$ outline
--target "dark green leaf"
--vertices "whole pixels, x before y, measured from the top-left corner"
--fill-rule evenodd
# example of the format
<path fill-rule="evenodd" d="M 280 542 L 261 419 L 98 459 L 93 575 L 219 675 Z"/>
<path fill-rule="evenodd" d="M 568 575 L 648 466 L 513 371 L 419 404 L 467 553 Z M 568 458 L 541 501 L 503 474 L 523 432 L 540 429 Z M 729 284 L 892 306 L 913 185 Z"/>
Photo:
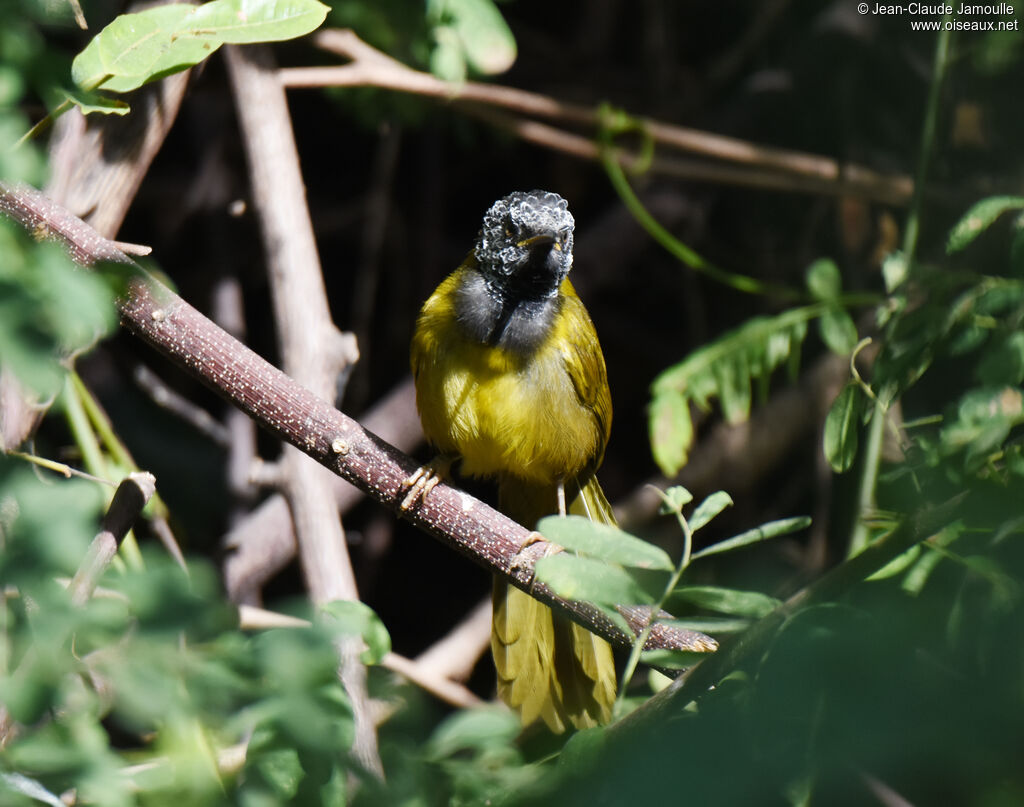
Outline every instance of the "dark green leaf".
<path fill-rule="evenodd" d="M 641 652 L 641 661 L 647 665 L 671 669 L 688 669 L 706 658 L 710 654 L 671 649 L 655 649 Z"/>
<path fill-rule="evenodd" d="M 985 199 L 972 206 L 950 232 L 947 243 L 947 254 L 952 254 L 965 248 L 980 234 L 992 224 L 1000 215 L 1009 210 L 1024 208 L 1024 197 L 1014 196 L 998 196 Z"/>
<path fill-rule="evenodd" d="M 832 469 L 838 473 L 843 473 L 851 468 L 856 457 L 859 438 L 858 434 L 861 417 L 866 408 L 866 397 L 857 382 L 849 382 L 837 397 L 826 418 L 824 430 L 824 453 Z"/>
<path fill-rule="evenodd" d="M 808 267 L 805 278 L 807 287 L 813 297 L 821 301 L 831 301 L 837 298 L 841 293 L 841 275 L 838 267 L 833 260 L 823 258 L 815 261 Z"/>
<path fill-rule="evenodd" d="M 713 586 L 681 586 L 672 593 L 672 600 L 679 600 L 716 612 L 745 617 L 760 618 L 770 613 L 781 604 L 779 600 L 757 592 L 738 590 Z"/>
<path fill-rule="evenodd" d="M 811 524 L 811 517 L 801 516 L 769 522 L 740 534 L 712 545 L 692 554 L 691 560 L 732 550 L 780 536 L 803 530 Z"/>
<path fill-rule="evenodd" d="M 543 518 L 538 524 L 538 531 L 551 541 L 567 549 L 608 562 L 637 568 L 673 570 L 674 566 L 669 556 L 661 548 L 635 537 L 612 525 L 595 523 L 584 517 L 570 515 L 565 517 L 553 516 Z"/>

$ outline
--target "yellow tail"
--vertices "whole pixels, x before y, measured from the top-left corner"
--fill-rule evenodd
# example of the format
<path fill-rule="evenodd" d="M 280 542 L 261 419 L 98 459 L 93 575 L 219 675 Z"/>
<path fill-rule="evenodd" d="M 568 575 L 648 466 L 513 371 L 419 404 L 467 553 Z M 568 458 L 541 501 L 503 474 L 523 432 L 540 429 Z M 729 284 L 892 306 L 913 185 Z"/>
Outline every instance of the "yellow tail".
<path fill-rule="evenodd" d="M 609 722 L 616 693 L 616 679 L 613 655 L 609 644 L 584 628 L 559 615 L 524 592 L 496 578 L 493 593 L 492 651 L 498 676 L 498 693 L 503 701 L 518 712 L 525 726 L 541 718 L 554 733 L 564 732 L 569 724 L 579 729 Z M 531 528 L 540 517 L 557 512 L 557 491 L 506 477 L 502 479 L 499 488 L 500 510 Z M 600 523 L 615 524 L 611 508 L 595 478 L 591 477 L 570 504 L 569 511 Z"/>

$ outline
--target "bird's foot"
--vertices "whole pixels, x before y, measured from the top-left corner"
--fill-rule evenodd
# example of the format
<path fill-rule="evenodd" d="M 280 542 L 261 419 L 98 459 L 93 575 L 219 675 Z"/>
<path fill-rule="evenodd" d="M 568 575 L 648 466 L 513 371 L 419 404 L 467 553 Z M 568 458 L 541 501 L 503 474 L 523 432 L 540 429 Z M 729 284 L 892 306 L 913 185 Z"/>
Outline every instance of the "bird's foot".
<path fill-rule="evenodd" d="M 420 467 L 402 483 L 402 488 L 408 490 L 400 506 L 402 511 L 407 511 L 422 503 L 433 488 L 448 478 L 455 459 L 452 455 L 439 455 Z"/>

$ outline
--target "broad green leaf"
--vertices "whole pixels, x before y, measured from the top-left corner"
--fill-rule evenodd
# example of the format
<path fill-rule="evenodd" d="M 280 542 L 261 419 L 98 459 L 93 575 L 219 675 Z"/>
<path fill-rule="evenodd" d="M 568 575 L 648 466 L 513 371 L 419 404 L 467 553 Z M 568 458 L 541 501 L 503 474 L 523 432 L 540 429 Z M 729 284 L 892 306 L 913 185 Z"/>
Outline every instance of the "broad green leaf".
<path fill-rule="evenodd" d="M 768 522 L 758 527 L 712 545 L 692 554 L 691 560 L 734 550 L 745 546 L 803 530 L 811 524 L 811 517 L 801 516 Z"/>
<path fill-rule="evenodd" d="M 229 44 L 246 44 L 260 42 L 284 41 L 302 36 L 316 30 L 325 20 L 329 7 L 315 0 L 215 0 L 199 6 L 179 32 L 192 36 L 212 35 Z"/>
<path fill-rule="evenodd" d="M 857 329 L 850 315 L 843 309 L 837 306 L 824 312 L 819 321 L 819 330 L 822 340 L 831 351 L 839 355 L 848 355 L 856 346 L 858 339 Z"/>
<path fill-rule="evenodd" d="M 517 54 L 515 39 L 506 22 L 492 0 L 444 0 L 445 9 L 451 16 L 451 23 L 462 44 L 466 59 L 472 68 L 480 73 L 490 75 L 504 72 L 512 66 Z"/>
<path fill-rule="evenodd" d="M 701 661 L 707 658 L 709 654 L 675 649 L 655 649 L 641 652 L 641 661 L 647 665 L 669 669 L 687 669 L 694 666 Z"/>
<path fill-rule="evenodd" d="M 565 517 L 552 516 L 541 519 L 538 525 L 538 531 L 551 541 L 583 555 L 630 567 L 671 571 L 675 568 L 668 554 L 658 547 L 621 530 L 617 526 L 595 523 L 582 516 L 569 515 Z"/>
<path fill-rule="evenodd" d="M 980 234 L 992 224 L 1000 215 L 1009 210 L 1020 209 L 1024 208 L 1024 197 L 1018 196 L 995 196 L 980 201 L 970 208 L 950 232 L 947 243 L 947 255 L 963 250 Z"/>
<path fill-rule="evenodd" d="M 1024 331 L 1014 331 L 1001 343 L 986 351 L 983 355 L 981 361 L 976 370 L 977 377 L 986 385 L 1020 385 L 1024 379 Z"/>
<path fill-rule="evenodd" d="M 838 395 L 826 418 L 824 430 L 824 453 L 832 469 L 838 473 L 843 473 L 851 468 L 857 455 L 859 437 L 858 433 L 861 417 L 866 407 L 866 400 L 863 392 L 856 382 L 850 382 Z"/>
<path fill-rule="evenodd" d="M 758 592 L 737 590 L 713 586 L 681 586 L 674 591 L 671 596 L 673 600 L 686 602 L 716 612 L 745 617 L 760 618 L 770 613 L 781 604 L 779 600 Z"/>
<path fill-rule="evenodd" d="M 368 648 L 360 657 L 365 664 L 378 664 L 391 649 L 391 640 L 387 630 L 375 612 L 363 603 L 356 601 L 342 601 L 338 600 L 323 605 L 320 610 L 325 623 L 331 630 L 345 636 L 361 635 Z"/>
<path fill-rule="evenodd" d="M 653 602 L 653 598 L 632 575 L 622 568 L 589 558 L 574 556 L 566 552 L 539 559 L 536 568 L 536 576 L 538 580 L 547 584 L 560 596 L 569 599 L 614 605 L 648 604 Z"/>
<path fill-rule="evenodd" d="M 329 8 L 315 0 L 214 0 L 199 6 L 184 4 L 169 4 L 118 17 L 98 34 L 75 59 L 72 66 L 72 78 L 77 85 L 90 91 L 98 87 L 115 92 L 128 92 L 148 82 L 195 65 L 217 50 L 224 43 L 240 44 L 286 40 L 306 34 L 320 26 Z"/>
<path fill-rule="evenodd" d="M 841 275 L 838 267 L 833 260 L 823 258 L 815 261 L 808 267 L 805 278 L 808 289 L 813 297 L 818 300 L 827 302 L 835 299 L 841 294 Z"/>
<path fill-rule="evenodd" d="M 430 70 L 436 77 L 448 82 L 457 83 L 466 80 L 467 66 L 462 43 L 455 31 L 450 26 L 438 26 L 433 32 L 436 43 L 430 57 Z"/>
<path fill-rule="evenodd" d="M 98 36 L 98 55 L 105 72 L 114 76 L 145 76 L 160 57 L 172 33 L 163 27 L 152 14 L 141 13 L 121 15 L 114 19 Z"/>
<path fill-rule="evenodd" d="M 694 435 L 689 405 L 683 395 L 670 391 L 655 396 L 650 406 L 649 427 L 653 456 L 661 471 L 668 477 L 674 477 L 686 463 Z"/>
<path fill-rule="evenodd" d="M 519 719 L 513 712 L 504 707 L 484 706 L 479 708 L 469 709 L 456 712 L 441 723 L 430 738 L 427 747 L 428 757 L 434 760 L 440 760 L 462 752 L 495 747 L 499 748 L 511 743 L 521 730 Z"/>
<path fill-rule="evenodd" d="M 696 532 L 708 523 L 725 509 L 733 504 L 732 498 L 725 491 L 718 491 L 709 495 L 695 510 L 688 521 L 691 531 Z"/>

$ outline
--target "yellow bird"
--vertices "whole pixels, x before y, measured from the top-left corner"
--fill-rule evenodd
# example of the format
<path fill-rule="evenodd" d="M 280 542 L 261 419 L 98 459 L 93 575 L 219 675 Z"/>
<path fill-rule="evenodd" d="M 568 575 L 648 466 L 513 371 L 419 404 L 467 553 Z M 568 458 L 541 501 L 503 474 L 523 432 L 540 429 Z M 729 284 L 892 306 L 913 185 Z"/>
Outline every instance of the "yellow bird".
<path fill-rule="evenodd" d="M 460 457 L 463 473 L 498 480 L 500 510 L 531 529 L 540 517 L 567 510 L 603 523 L 614 523 L 611 509 L 594 475 L 603 457 L 611 425 L 611 404 L 603 355 L 591 319 L 567 277 L 572 264 L 574 220 L 564 199 L 555 193 L 537 191 L 512 193 L 493 204 L 485 215 L 475 246 L 460 266 L 440 284 L 422 308 L 410 349 L 418 409 L 426 437 L 450 460 Z M 501 699 L 519 713 L 525 726 L 541 718 L 553 732 L 593 726 L 609 720 L 616 690 L 614 661 L 609 643 L 559 615 L 520 590 L 495 579 L 492 647 Z M 406 483 L 414 489 L 406 501 L 428 494 L 436 476 L 423 468 Z"/>

